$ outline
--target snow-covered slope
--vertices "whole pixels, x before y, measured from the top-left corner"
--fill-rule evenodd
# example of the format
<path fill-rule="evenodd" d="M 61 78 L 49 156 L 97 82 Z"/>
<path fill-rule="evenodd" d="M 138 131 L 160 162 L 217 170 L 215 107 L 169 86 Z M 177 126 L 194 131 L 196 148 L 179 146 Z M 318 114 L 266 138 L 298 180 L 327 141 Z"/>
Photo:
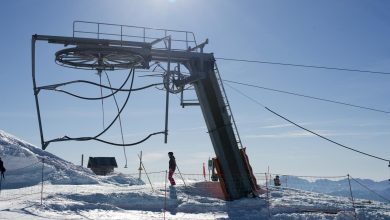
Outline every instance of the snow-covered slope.
<path fill-rule="evenodd" d="M 2 182 L 2 189 L 18 188 L 35 185 L 41 182 L 42 178 L 42 165 L 43 163 L 44 181 L 53 184 L 70 184 L 74 185 L 79 184 L 96 184 L 104 182 L 118 184 L 141 184 L 142 182 L 122 174 L 115 174 L 110 176 L 102 177 L 97 176 L 88 169 L 74 164 L 64 160 L 48 152 L 42 150 L 5 132 L 0 129 L 0 156 L 2 159 L 7 170 L 5 178 Z"/>

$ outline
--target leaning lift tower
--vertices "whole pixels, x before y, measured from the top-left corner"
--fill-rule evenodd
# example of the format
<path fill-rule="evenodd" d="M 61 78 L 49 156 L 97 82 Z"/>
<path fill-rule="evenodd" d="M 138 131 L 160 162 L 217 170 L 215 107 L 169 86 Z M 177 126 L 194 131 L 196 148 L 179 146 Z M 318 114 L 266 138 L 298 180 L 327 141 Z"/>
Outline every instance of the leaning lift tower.
<path fill-rule="evenodd" d="M 42 41 L 52 44 L 62 45 L 66 48 L 60 50 L 55 53 L 55 61 L 62 66 L 99 72 L 106 71 L 114 71 L 124 69 L 147 70 L 157 63 L 166 67 L 162 76 L 166 97 L 165 131 L 161 132 L 165 137 L 165 143 L 167 142 L 168 130 L 168 108 L 170 93 L 181 93 L 181 106 L 200 106 L 216 156 L 214 160 L 222 190 L 227 200 L 232 200 L 257 194 L 258 187 L 238 132 L 237 128 L 213 54 L 203 52 L 204 47 L 208 44 L 208 40 L 198 44 L 192 32 L 113 24 L 79 21 L 74 21 L 73 26 L 73 36 L 32 35 L 32 79 L 38 117 L 42 149 L 46 149 L 50 143 L 76 140 L 80 141 L 97 140 L 97 136 L 91 137 L 72 138 L 66 136 L 48 140 L 44 138 L 39 101 L 39 93 L 44 90 L 56 90 L 57 87 L 66 85 L 66 83 L 59 83 L 51 85 L 37 86 L 35 57 L 36 41 Z M 196 102 L 188 102 L 183 98 L 185 89 L 189 85 L 193 86 L 197 97 Z"/>

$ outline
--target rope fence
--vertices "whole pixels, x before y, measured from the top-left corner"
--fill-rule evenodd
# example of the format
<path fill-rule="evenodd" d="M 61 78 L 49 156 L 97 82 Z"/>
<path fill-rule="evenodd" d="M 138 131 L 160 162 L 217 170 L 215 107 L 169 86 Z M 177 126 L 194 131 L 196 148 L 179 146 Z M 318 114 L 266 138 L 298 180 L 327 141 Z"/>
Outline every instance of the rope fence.
<path fill-rule="evenodd" d="M 331 214 L 336 214 L 340 212 L 348 213 L 356 219 L 358 216 L 356 212 L 356 196 L 354 193 L 358 186 L 385 203 L 390 203 L 389 199 L 367 186 L 365 184 L 349 175 L 337 176 L 306 176 L 266 173 L 254 173 L 258 184 L 267 193 L 260 195 L 260 199 L 264 199 L 269 216 L 273 215 L 274 208 L 278 206 L 280 201 L 274 194 L 287 189 L 293 192 L 299 192 L 297 190 L 314 192 L 327 194 L 331 196 L 342 196 L 346 199 L 335 199 L 336 204 L 336 207 L 344 207 L 339 209 L 322 209 L 294 207 L 297 212 L 321 212 Z M 52 185 L 53 175 L 58 171 L 45 168 L 51 166 L 45 158 L 41 158 L 37 162 L 15 169 L 8 171 L 14 175 L 24 169 L 28 170 L 29 175 L 37 176 L 40 175 L 40 181 L 34 185 L 18 189 L 24 191 L 14 196 L 12 190 L 0 189 L 0 202 L 8 202 L 18 200 L 25 198 L 25 201 L 31 201 L 43 205 L 46 199 L 51 198 L 56 196 L 56 192 L 49 192 L 45 191 L 45 186 Z M 211 197 L 223 199 L 223 193 L 220 187 L 219 182 L 211 181 L 211 177 L 205 173 L 201 174 L 197 173 L 182 173 L 177 169 L 173 177 L 178 185 L 175 189 L 175 192 L 182 193 L 189 199 L 194 198 L 198 196 Z M 123 183 L 123 188 L 119 187 L 114 193 L 122 193 L 131 192 L 150 191 L 152 195 L 161 198 L 161 214 L 164 219 L 166 218 L 166 211 L 169 211 L 170 207 L 167 197 L 170 197 L 172 188 L 167 187 L 167 171 L 155 171 L 146 173 L 144 168 L 144 172 L 141 178 L 143 185 L 133 185 L 127 186 Z M 339 189 L 347 194 L 333 194 L 326 189 L 327 181 L 339 181 L 340 184 Z M 132 173 L 130 174 L 125 174 L 128 178 L 138 179 L 139 173 Z M 273 181 L 276 176 L 280 177 L 281 186 L 275 186 Z M 78 194 L 78 185 L 74 185 L 73 193 Z M 0 186 L 7 180 L 1 179 Z M 102 177 L 103 183 L 106 177 Z M 361 208 L 362 201 L 359 205 Z M 242 183 L 238 182 L 238 186 Z"/>

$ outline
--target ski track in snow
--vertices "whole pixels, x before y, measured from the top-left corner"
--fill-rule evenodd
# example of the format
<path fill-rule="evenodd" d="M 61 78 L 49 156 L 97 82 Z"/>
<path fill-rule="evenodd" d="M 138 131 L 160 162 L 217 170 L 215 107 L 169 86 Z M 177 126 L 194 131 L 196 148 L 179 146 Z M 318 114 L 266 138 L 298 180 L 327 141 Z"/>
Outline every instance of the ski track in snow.
<path fill-rule="evenodd" d="M 349 198 L 329 195 L 291 188 L 279 188 L 271 187 L 269 191 L 269 200 L 265 193 L 257 198 L 245 198 L 234 201 L 225 201 L 210 194 L 198 182 L 188 182 L 186 187 L 181 184 L 167 189 L 167 199 L 164 183 L 154 183 L 154 192 L 150 186 L 130 176 L 122 174 L 115 174 L 104 177 L 95 176 L 90 170 L 73 164 L 47 152 L 43 151 L 0 130 L 0 155 L 5 162 L 7 168 L 6 179 L 2 181 L 2 188 L 0 196 L 0 219 L 135 219 L 163 219 L 165 214 L 165 219 L 289 219 L 293 220 L 304 219 L 333 219 L 342 220 L 355 219 L 355 213 Z M 390 203 L 357 199 L 355 203 L 357 219 L 376 219 L 390 220 Z M 42 159 L 45 159 L 44 172 L 43 198 L 41 206 L 41 179 Z M 387 190 L 386 185 L 381 184 L 382 189 Z M 325 187 L 327 182 L 323 181 Z"/>

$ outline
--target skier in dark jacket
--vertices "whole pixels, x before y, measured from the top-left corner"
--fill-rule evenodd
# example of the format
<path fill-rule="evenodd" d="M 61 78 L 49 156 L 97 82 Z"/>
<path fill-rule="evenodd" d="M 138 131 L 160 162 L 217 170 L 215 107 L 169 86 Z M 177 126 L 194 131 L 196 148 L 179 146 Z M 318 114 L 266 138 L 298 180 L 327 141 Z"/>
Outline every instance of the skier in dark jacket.
<path fill-rule="evenodd" d="M 274 185 L 278 187 L 279 186 L 281 186 L 281 183 L 280 178 L 277 174 L 276 177 L 274 179 Z"/>
<path fill-rule="evenodd" d="M 1 178 L 5 179 L 4 174 L 4 173 L 6 170 L 4 166 L 3 162 L 0 157 L 0 166 Z"/>
<path fill-rule="evenodd" d="M 169 152 L 168 155 L 170 159 L 169 162 L 169 172 L 168 179 L 173 187 L 173 185 L 176 185 L 174 178 L 173 180 L 173 175 L 175 171 L 176 167 L 176 163 L 175 158 L 173 155 L 173 152 Z"/>

